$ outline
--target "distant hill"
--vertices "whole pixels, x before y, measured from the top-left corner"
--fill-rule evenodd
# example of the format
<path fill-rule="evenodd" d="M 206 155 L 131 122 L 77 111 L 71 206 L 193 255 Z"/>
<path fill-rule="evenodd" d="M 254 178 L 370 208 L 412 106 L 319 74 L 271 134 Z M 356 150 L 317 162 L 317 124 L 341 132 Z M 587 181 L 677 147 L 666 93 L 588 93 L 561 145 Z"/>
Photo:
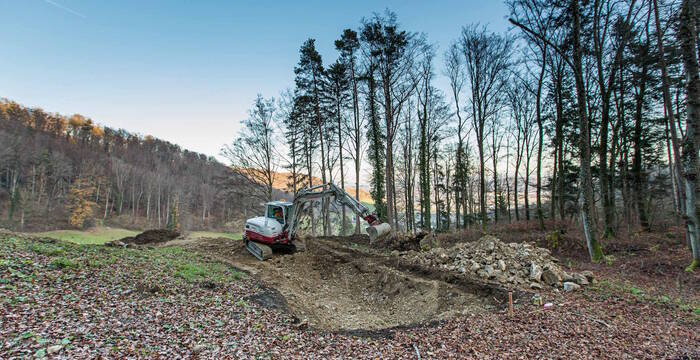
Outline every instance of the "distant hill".
<path fill-rule="evenodd" d="M 289 189 L 287 185 L 288 178 L 292 175 L 288 172 L 277 172 L 274 179 L 273 186 L 276 190 L 282 191 L 286 193 L 291 193 L 293 189 Z M 369 204 L 373 204 L 373 201 L 369 192 L 363 189 L 360 189 L 359 194 L 359 198 L 360 202 Z M 343 189 L 354 198 L 355 196 L 355 187 L 347 186 Z M 314 184 L 321 184 L 322 180 L 314 176 L 313 181 Z M 339 181 L 335 184 L 340 185 Z M 284 199 L 290 201 L 292 199 Z"/>
<path fill-rule="evenodd" d="M 50 230 L 60 228 L 78 228 L 102 223 L 137 229 L 176 226 L 182 229 L 237 228 L 250 210 L 258 210 L 260 201 L 251 197 L 245 181 L 228 167 L 205 155 L 189 151 L 169 142 L 156 138 L 96 124 L 92 119 L 78 114 L 68 115 L 47 112 L 39 108 L 29 108 L 5 99 L 0 99 L 0 209 L 0 227 L 19 230 Z"/>

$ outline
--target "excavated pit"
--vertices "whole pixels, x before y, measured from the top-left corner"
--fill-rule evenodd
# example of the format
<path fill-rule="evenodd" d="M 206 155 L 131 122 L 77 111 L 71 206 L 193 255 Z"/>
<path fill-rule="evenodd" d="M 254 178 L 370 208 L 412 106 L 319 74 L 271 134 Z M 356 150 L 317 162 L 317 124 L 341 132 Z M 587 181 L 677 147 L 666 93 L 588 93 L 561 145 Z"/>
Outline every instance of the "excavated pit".
<path fill-rule="evenodd" d="M 183 245 L 205 253 L 221 261 L 249 272 L 266 286 L 274 289 L 283 296 L 288 310 L 301 321 L 307 321 L 311 327 L 333 331 L 378 330 L 402 326 L 408 326 L 442 320 L 461 314 L 494 310 L 498 305 L 494 299 L 505 297 L 502 289 L 449 274 L 402 263 L 397 256 L 367 248 L 365 238 L 310 238 L 306 243 L 307 251 L 293 254 L 275 254 L 272 259 L 262 262 L 256 260 L 245 250 L 242 243 L 221 239 L 203 239 Z"/>

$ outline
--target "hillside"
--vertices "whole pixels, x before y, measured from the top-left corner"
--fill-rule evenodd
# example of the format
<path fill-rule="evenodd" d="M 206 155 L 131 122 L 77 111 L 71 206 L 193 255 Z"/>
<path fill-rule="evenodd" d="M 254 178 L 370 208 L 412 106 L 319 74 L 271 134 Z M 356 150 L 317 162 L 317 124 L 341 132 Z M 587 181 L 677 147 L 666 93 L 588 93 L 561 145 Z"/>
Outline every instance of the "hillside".
<path fill-rule="evenodd" d="M 139 229 L 154 227 L 177 226 L 183 230 L 234 227 L 248 209 L 256 209 L 260 202 L 248 195 L 247 185 L 227 167 L 210 157 L 183 149 L 176 145 L 152 136 L 146 136 L 99 125 L 89 118 L 78 114 L 69 116 L 47 112 L 39 108 L 28 108 L 8 100 L 0 100 L 0 227 L 21 230 L 50 230 L 58 228 L 78 228 L 100 224 Z"/>

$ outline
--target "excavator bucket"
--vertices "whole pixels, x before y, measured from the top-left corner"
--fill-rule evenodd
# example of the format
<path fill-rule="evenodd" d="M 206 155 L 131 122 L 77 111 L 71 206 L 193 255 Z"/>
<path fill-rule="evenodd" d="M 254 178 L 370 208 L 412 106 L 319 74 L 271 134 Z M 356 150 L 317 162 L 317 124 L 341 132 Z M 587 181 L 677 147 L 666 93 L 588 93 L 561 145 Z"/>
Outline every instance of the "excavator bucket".
<path fill-rule="evenodd" d="M 366 230 L 370 238 L 370 243 L 371 243 L 388 235 L 391 231 L 391 225 L 387 223 L 380 223 L 380 224 L 367 227 Z"/>

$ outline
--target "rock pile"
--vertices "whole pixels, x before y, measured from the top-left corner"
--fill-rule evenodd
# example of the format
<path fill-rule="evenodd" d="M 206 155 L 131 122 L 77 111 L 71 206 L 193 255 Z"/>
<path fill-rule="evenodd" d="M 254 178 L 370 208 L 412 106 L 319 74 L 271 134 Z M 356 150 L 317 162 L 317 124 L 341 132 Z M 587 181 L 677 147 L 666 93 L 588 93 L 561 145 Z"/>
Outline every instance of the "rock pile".
<path fill-rule="evenodd" d="M 425 252 L 411 252 L 412 260 L 424 266 L 438 267 L 442 269 L 468 274 L 500 283 L 504 285 L 541 289 L 546 286 L 561 288 L 568 292 L 576 290 L 592 281 L 593 276 L 591 272 L 577 273 L 564 271 L 547 249 L 537 247 L 527 243 L 504 243 L 495 237 L 487 235 L 477 241 L 468 243 L 460 243 L 451 248 L 435 248 Z"/>

